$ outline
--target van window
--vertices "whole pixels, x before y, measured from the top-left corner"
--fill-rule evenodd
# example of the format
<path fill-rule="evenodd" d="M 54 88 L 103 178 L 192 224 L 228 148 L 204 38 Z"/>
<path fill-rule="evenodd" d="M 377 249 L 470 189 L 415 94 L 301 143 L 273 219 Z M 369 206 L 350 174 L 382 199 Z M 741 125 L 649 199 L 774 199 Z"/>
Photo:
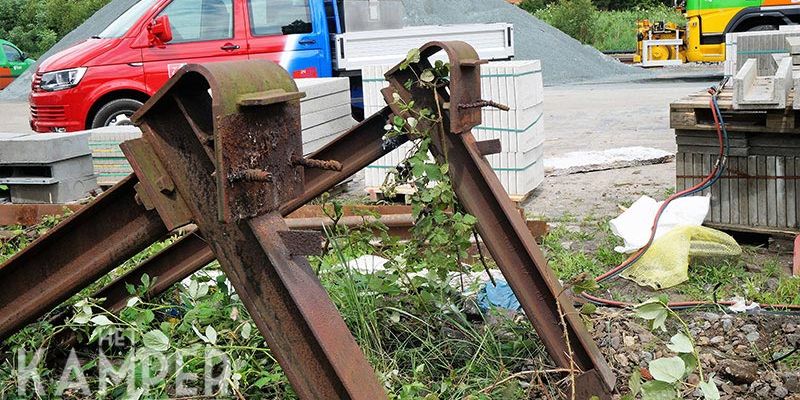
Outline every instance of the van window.
<path fill-rule="evenodd" d="M 308 0 L 248 0 L 248 6 L 251 24 L 251 28 L 252 34 L 256 36 L 275 35 L 282 35 L 309 33 L 313 32 L 310 9 Z"/>
<path fill-rule="evenodd" d="M 108 39 L 111 38 L 120 38 L 131 29 L 132 25 L 138 21 L 144 14 L 155 2 L 155 0 L 141 0 L 130 8 L 120 16 L 98 35 L 95 37 Z"/>
<path fill-rule="evenodd" d="M 229 39 L 233 37 L 233 11 L 232 0 L 173 0 L 159 15 L 169 16 L 173 37 L 172 43 L 180 43 Z"/>
<path fill-rule="evenodd" d="M 18 50 L 11 46 L 4 44 L 2 47 L 6 58 L 8 62 L 20 62 L 25 61 L 22 59 L 22 55 Z"/>

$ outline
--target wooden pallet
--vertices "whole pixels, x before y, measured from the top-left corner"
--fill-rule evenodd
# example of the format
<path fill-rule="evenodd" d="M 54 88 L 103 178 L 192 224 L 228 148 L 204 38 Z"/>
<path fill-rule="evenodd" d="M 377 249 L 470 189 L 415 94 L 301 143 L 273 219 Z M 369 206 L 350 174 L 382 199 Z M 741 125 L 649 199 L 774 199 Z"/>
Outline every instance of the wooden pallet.
<path fill-rule="evenodd" d="M 395 197 L 391 198 L 387 198 L 382 188 L 380 187 L 367 187 L 365 190 L 369 197 L 370 201 L 389 201 L 410 204 L 411 202 L 410 196 L 416 193 L 416 189 L 409 185 L 405 184 L 406 185 L 400 185 L 395 188 Z M 535 190 L 525 194 L 512 194 L 508 196 L 514 203 L 519 204 L 524 203 L 531 195 Z"/>
<path fill-rule="evenodd" d="M 791 107 L 793 95 L 791 93 L 785 109 L 765 110 L 734 110 L 732 100 L 732 89 L 727 88 L 718 96 L 718 104 L 728 131 L 749 132 L 764 132 L 800 134 L 800 110 L 795 110 Z M 710 104 L 709 103 L 711 97 L 708 93 L 703 91 L 676 101 L 670 104 L 670 126 L 674 129 L 701 130 L 716 130 Z"/>

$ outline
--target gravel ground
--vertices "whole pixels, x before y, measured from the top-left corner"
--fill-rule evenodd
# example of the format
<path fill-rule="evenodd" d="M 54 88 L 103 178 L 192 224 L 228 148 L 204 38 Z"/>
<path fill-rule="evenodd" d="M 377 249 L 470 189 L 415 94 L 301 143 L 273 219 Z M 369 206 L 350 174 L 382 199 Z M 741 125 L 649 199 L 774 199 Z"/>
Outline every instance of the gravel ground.
<path fill-rule="evenodd" d="M 694 339 L 705 374 L 713 372 L 722 400 L 769 399 L 800 400 L 800 371 L 789 367 L 784 363 L 771 361 L 784 355 L 800 344 L 800 317 L 792 317 L 761 314 L 754 315 L 713 312 L 698 312 L 682 316 L 686 321 Z M 623 393 L 627 392 L 627 380 L 634 370 L 641 370 L 643 376 L 647 376 L 648 362 L 655 358 L 670 357 L 675 355 L 665 346 L 678 328 L 677 323 L 668 324 L 669 333 L 652 332 L 643 325 L 643 320 L 632 317 L 629 313 L 611 309 L 600 309 L 593 317 L 595 339 L 618 377 L 618 389 Z M 683 398 L 702 398 L 699 391 L 688 389 Z M 698 373 L 693 373 L 685 381 L 696 386 L 699 381 Z"/>

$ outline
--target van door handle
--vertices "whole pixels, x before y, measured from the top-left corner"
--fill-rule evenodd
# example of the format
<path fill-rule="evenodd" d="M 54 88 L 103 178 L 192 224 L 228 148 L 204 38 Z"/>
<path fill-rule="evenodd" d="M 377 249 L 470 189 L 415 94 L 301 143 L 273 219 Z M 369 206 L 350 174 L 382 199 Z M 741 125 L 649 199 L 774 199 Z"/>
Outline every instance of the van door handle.
<path fill-rule="evenodd" d="M 227 43 L 221 47 L 221 49 L 227 51 L 231 51 L 240 49 L 240 46 L 235 44 Z"/>
<path fill-rule="evenodd" d="M 303 45 L 309 45 L 316 44 L 316 40 L 312 39 L 303 39 L 297 42 L 300 44 Z"/>

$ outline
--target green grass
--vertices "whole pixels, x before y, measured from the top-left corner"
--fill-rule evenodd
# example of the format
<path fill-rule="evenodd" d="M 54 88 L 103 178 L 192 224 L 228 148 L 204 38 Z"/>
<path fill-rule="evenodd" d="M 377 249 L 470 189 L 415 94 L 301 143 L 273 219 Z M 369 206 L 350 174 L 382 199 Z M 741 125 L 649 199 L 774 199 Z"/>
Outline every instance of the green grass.
<path fill-rule="evenodd" d="M 636 24 L 638 20 L 647 19 L 651 21 L 664 21 L 673 22 L 685 27 L 685 19 L 679 12 L 667 7 L 659 6 L 654 8 L 619 11 L 602 11 L 598 12 L 595 24 L 595 31 L 594 40 L 591 45 L 601 51 L 628 51 L 636 48 Z"/>
<path fill-rule="evenodd" d="M 590 21 L 577 21 L 589 31 L 579 36 L 572 32 L 584 32 L 571 28 L 575 21 L 564 21 L 565 15 L 571 15 L 571 13 L 558 12 L 564 2 L 553 4 L 534 13 L 537 17 L 554 26 L 574 35 L 579 40 L 596 48 L 601 51 L 633 51 L 636 46 L 636 32 L 638 20 L 647 19 L 651 21 L 662 21 L 673 22 L 685 27 L 685 18 L 677 11 L 665 6 L 656 6 L 620 11 L 594 11 Z"/>

